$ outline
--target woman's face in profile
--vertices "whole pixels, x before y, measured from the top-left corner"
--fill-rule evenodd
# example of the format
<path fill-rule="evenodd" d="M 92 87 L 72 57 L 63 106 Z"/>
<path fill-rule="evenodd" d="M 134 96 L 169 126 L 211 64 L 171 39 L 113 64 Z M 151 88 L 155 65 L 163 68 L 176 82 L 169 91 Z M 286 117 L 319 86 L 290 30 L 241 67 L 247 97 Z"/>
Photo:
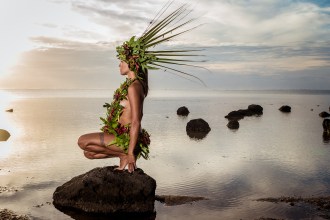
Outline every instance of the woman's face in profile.
<path fill-rule="evenodd" d="M 119 66 L 121 76 L 122 75 L 127 75 L 129 71 L 129 68 L 127 63 L 123 61 L 120 61 Z"/>

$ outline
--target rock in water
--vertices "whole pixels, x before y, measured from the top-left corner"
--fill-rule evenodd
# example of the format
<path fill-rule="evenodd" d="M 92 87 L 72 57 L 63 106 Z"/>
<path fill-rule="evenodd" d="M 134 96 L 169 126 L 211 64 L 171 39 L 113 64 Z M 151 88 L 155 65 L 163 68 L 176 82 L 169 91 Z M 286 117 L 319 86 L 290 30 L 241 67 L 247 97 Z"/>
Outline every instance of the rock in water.
<path fill-rule="evenodd" d="M 182 116 L 188 116 L 189 112 L 190 113 L 187 107 L 183 106 L 179 108 L 178 107 L 177 114 L 177 115 Z"/>
<path fill-rule="evenodd" d="M 330 114 L 326 112 L 322 112 L 318 114 L 320 115 L 319 116 L 323 118 L 330 117 Z"/>
<path fill-rule="evenodd" d="M 254 115 L 262 115 L 263 113 L 263 107 L 259 106 L 261 105 L 254 104 L 252 104 L 248 106 L 248 110 L 254 113 L 252 114 Z"/>
<path fill-rule="evenodd" d="M 3 129 L 0 129 L 0 141 L 7 141 L 9 139 L 10 135 L 11 134 L 7 131 Z"/>
<path fill-rule="evenodd" d="M 204 120 L 200 118 L 201 119 L 194 119 L 189 121 L 186 126 L 186 130 L 187 134 L 189 137 L 199 139 L 203 139 L 208 133 L 211 129 L 208 123 Z"/>
<path fill-rule="evenodd" d="M 291 112 L 291 107 L 286 105 L 282 106 L 278 109 L 282 112 L 288 113 Z"/>
<path fill-rule="evenodd" d="M 232 120 L 228 122 L 227 127 L 230 129 L 238 129 L 239 127 L 239 122 L 236 120 Z"/>
<path fill-rule="evenodd" d="M 154 208 L 156 181 L 146 174 L 140 169 L 135 170 L 132 174 L 125 171 L 115 171 L 116 166 L 108 166 L 110 167 L 96 168 L 84 174 L 75 177 L 66 183 L 56 189 L 53 195 L 53 203 L 57 209 L 67 209 L 78 210 L 89 213 L 107 214 L 134 213 L 154 213 Z"/>

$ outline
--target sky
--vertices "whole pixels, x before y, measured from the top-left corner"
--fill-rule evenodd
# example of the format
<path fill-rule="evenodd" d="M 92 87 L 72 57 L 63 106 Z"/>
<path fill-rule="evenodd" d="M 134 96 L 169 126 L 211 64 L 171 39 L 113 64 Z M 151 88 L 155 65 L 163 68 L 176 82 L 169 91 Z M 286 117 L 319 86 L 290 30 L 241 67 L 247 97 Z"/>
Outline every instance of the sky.
<path fill-rule="evenodd" d="M 203 89 L 229 90 L 272 89 L 330 89 L 330 0 L 204 0 L 202 1 L 193 0 L 189 2 L 193 11 L 192 16 L 199 17 L 198 22 L 204 25 L 168 43 L 163 47 L 200 48 L 204 60 L 199 65 L 208 69 L 184 69 L 200 78 L 206 86 L 162 70 L 150 71 L 149 76 L 150 88 L 154 90 Z M 141 35 L 149 23 L 167 1 L 163 0 L 51 0 L 0 0 L 0 11 L 0 89 L 115 89 L 123 80 L 119 73 L 115 47 L 131 37 Z M 175 8 L 179 5 L 175 3 L 171 6 Z"/>

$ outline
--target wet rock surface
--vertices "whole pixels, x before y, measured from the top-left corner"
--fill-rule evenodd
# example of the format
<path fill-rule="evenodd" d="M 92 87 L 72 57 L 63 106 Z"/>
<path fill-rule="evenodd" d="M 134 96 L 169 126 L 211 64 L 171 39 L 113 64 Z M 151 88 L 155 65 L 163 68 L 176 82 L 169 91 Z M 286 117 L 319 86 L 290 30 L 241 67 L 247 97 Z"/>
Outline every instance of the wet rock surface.
<path fill-rule="evenodd" d="M 0 219 L 3 220 L 30 220 L 30 218 L 28 216 L 24 215 L 19 215 L 10 210 L 6 209 L 0 209 Z"/>
<path fill-rule="evenodd" d="M 190 113 L 187 107 L 185 106 L 183 106 L 177 109 L 177 115 L 182 116 L 188 116 L 189 112 Z"/>
<path fill-rule="evenodd" d="M 200 118 L 198 119 L 193 119 L 188 122 L 186 126 L 186 131 L 188 136 L 192 138 L 201 139 L 205 137 L 209 132 L 211 129 L 208 123 L 204 120 Z"/>
<path fill-rule="evenodd" d="M 280 111 L 286 113 L 290 113 L 291 111 L 291 107 L 287 105 L 283 105 L 285 106 L 281 106 L 279 109 Z"/>
<path fill-rule="evenodd" d="M 75 177 L 66 183 L 56 189 L 53 195 L 53 204 L 60 210 L 78 210 L 87 213 L 97 213 L 101 214 L 120 213 L 133 213 L 137 214 L 142 213 L 154 213 L 154 208 L 156 181 L 146 174 L 140 169 L 135 170 L 132 174 L 127 171 L 115 171 L 116 166 L 108 166 L 110 167 L 96 168 L 84 174 Z"/>

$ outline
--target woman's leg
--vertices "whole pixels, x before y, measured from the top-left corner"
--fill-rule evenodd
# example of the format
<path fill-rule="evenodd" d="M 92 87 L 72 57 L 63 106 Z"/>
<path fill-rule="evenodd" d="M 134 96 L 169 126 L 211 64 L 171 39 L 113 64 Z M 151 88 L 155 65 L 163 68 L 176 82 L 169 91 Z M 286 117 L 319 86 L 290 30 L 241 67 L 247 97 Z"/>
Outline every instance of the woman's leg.
<path fill-rule="evenodd" d="M 113 135 L 100 132 L 98 132 L 96 133 L 85 134 L 79 137 L 78 142 L 79 147 L 83 150 L 84 150 L 84 154 L 86 158 L 91 159 L 101 159 L 115 157 L 119 157 L 120 159 L 120 164 L 119 169 L 123 169 L 124 164 L 125 165 L 127 158 L 127 156 L 122 149 L 114 145 L 108 146 L 105 144 L 110 142 L 114 139 Z"/>

